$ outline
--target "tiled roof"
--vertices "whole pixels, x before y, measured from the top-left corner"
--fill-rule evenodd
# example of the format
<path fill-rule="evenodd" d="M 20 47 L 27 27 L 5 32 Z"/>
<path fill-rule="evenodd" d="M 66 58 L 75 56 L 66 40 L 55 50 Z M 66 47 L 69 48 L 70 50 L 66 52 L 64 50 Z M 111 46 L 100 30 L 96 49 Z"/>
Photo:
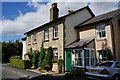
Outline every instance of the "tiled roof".
<path fill-rule="evenodd" d="M 84 6 L 86 7 L 80 8 L 80 9 L 75 11 L 71 13 L 58 18 L 54 20 L 40 26 L 36 28 L 24 33 L 25 34 L 26 34 L 35 30 L 42 27 L 52 24 L 59 21 L 64 20 L 65 17 L 66 19 L 66 17 L 76 13 L 76 12 L 81 11 L 86 8 L 87 8 L 90 13 L 91 13 L 92 17 L 94 17 L 95 16 L 91 10 L 88 6 Z"/>
<path fill-rule="evenodd" d="M 82 24 L 75 26 L 75 28 L 79 28 L 79 27 L 83 26 L 94 23 L 100 21 L 112 18 L 117 15 L 120 14 L 120 9 L 118 9 L 104 14 L 102 14 L 98 16 L 94 17 L 91 19 L 87 21 Z"/>
<path fill-rule="evenodd" d="M 94 38 L 89 38 L 85 39 L 79 39 L 73 42 L 66 46 L 65 45 L 65 49 L 76 49 L 74 48 L 78 49 L 76 48 L 81 48 L 86 46 L 94 40 Z"/>

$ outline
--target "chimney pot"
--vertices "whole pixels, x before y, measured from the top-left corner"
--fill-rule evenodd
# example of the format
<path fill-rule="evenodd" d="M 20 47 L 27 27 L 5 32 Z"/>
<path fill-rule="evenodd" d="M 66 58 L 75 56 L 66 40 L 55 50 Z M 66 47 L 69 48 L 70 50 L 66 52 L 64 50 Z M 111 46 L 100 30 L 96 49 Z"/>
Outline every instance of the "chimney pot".
<path fill-rule="evenodd" d="M 59 14 L 59 9 L 57 7 L 57 3 L 53 3 L 51 6 L 50 11 L 50 21 L 57 19 Z"/>
<path fill-rule="evenodd" d="M 71 13 L 73 13 L 73 10 L 68 10 L 69 15 Z"/>
<path fill-rule="evenodd" d="M 50 6 L 54 7 L 57 7 L 57 3 L 54 3 Z"/>

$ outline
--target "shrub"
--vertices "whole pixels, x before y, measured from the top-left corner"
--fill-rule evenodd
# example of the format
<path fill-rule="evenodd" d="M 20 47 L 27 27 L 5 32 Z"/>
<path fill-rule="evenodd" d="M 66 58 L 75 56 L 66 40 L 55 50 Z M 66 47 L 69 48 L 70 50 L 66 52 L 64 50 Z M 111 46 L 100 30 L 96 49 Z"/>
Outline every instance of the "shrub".
<path fill-rule="evenodd" d="M 32 62 L 33 57 L 32 48 L 30 48 L 30 52 L 27 52 L 26 55 L 28 55 L 29 58 Z"/>
<path fill-rule="evenodd" d="M 47 52 L 45 58 L 45 67 L 47 71 L 52 70 L 52 56 L 53 58 L 52 51 L 52 47 L 49 47 L 47 50 Z"/>
<path fill-rule="evenodd" d="M 11 59 L 21 59 L 21 56 L 13 56 L 11 57 L 9 58 Z"/>
<path fill-rule="evenodd" d="M 39 51 L 35 51 L 33 55 L 33 57 L 32 61 L 35 68 L 38 68 L 38 64 L 39 58 L 38 60 L 39 56 Z"/>
<path fill-rule="evenodd" d="M 38 64 L 39 67 L 42 67 L 42 64 L 45 56 L 44 51 L 44 49 L 43 42 L 40 49 L 39 59 Z"/>
<path fill-rule="evenodd" d="M 84 68 L 79 68 L 75 67 L 73 68 L 71 73 L 77 76 L 84 76 Z"/>
<path fill-rule="evenodd" d="M 52 63 L 58 63 L 58 59 L 52 59 Z"/>
<path fill-rule="evenodd" d="M 32 64 L 30 60 L 26 60 L 18 59 L 10 59 L 10 65 L 9 63 L 10 66 L 18 68 L 25 69 L 31 68 Z"/>
<path fill-rule="evenodd" d="M 64 61 L 62 59 L 58 59 L 58 69 L 59 73 L 62 73 L 62 68 Z"/>

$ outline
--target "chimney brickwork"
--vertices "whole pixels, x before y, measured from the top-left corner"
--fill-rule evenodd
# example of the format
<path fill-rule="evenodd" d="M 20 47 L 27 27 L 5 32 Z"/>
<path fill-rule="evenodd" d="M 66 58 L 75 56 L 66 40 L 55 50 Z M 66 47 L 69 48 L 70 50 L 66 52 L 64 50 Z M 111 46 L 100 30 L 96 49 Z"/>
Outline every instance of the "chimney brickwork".
<path fill-rule="evenodd" d="M 53 3 L 51 6 L 50 11 L 50 21 L 51 21 L 58 18 L 59 13 L 59 9 L 57 7 L 57 3 Z"/>

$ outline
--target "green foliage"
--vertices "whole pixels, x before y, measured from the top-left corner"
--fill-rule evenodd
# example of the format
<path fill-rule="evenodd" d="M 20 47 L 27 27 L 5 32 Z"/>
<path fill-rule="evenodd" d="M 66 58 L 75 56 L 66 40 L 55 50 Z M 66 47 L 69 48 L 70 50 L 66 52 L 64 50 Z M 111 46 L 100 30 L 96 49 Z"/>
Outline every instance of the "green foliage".
<path fill-rule="evenodd" d="M 113 60 L 113 57 L 111 49 L 107 48 L 109 49 L 106 49 L 107 56 L 107 60 Z"/>
<path fill-rule="evenodd" d="M 32 64 L 30 60 L 26 60 L 18 59 L 10 59 L 10 63 L 8 65 L 12 66 L 13 67 L 24 69 L 28 69 L 31 68 Z"/>
<path fill-rule="evenodd" d="M 38 66 L 38 67 L 42 67 L 40 68 L 50 70 L 52 69 L 52 55 L 53 57 L 52 52 L 52 47 L 49 47 L 49 48 L 45 50 L 43 44 L 43 42 L 40 49 L 39 59 Z"/>
<path fill-rule="evenodd" d="M 51 71 L 52 69 L 52 56 L 53 58 L 52 51 L 52 47 L 49 47 L 47 50 L 47 52 L 45 58 L 45 65 L 46 63 L 45 67 L 50 69 Z"/>
<path fill-rule="evenodd" d="M 42 70 L 42 67 L 39 67 L 36 69 L 41 70 Z"/>
<path fill-rule="evenodd" d="M 80 68 L 73 68 L 71 73 L 77 76 L 84 76 L 84 69 Z"/>
<path fill-rule="evenodd" d="M 21 59 L 21 56 L 11 56 L 10 59 Z"/>
<path fill-rule="evenodd" d="M 28 55 L 29 59 L 32 60 L 33 59 L 33 55 L 32 48 L 30 48 L 30 52 L 27 52 L 26 55 Z"/>
<path fill-rule="evenodd" d="M 39 51 L 34 51 L 33 56 L 33 57 L 32 61 L 35 68 L 38 68 L 38 64 L 39 58 L 38 60 L 39 56 Z"/>
<path fill-rule="evenodd" d="M 52 59 L 52 63 L 58 63 L 58 59 Z"/>
<path fill-rule="evenodd" d="M 38 66 L 41 67 L 42 67 L 42 64 L 45 56 L 44 51 L 44 49 L 43 42 L 40 49 L 39 59 Z"/>
<path fill-rule="evenodd" d="M 59 73 L 62 73 L 62 69 L 64 62 L 62 59 L 58 59 L 58 69 Z"/>
<path fill-rule="evenodd" d="M 22 42 L 21 42 L 18 40 L 14 41 L 16 42 L 11 41 L 7 42 L 1 42 L 2 46 L 2 61 L 3 63 L 7 63 L 10 62 L 9 59 L 11 56 L 22 56 Z"/>

